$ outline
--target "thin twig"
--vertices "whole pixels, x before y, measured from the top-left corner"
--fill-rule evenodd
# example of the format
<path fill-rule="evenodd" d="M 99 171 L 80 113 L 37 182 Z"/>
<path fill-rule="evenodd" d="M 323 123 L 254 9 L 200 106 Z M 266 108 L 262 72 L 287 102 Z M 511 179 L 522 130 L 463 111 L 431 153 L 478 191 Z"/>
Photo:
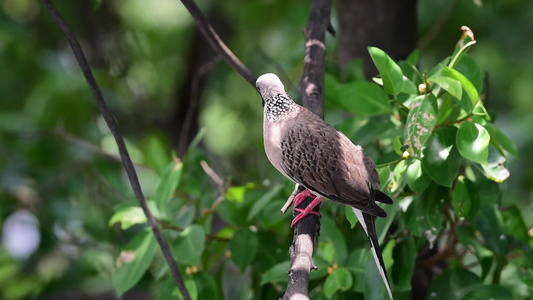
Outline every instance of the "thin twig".
<path fill-rule="evenodd" d="M 163 237 L 162 233 L 149 209 L 141 188 L 136 172 L 128 152 L 123 138 L 119 130 L 117 122 L 109 111 L 104 100 L 100 89 L 97 84 L 81 47 L 77 39 L 50 0 L 41 0 L 47 10 L 52 17 L 54 21 L 63 33 L 71 47 L 82 72 L 88 83 L 99 110 L 116 141 L 121 159 L 136 197 L 160 246 L 175 281 L 184 299 L 189 300 L 191 299 L 189 294 L 185 287 L 184 282 L 170 249 Z"/>
<path fill-rule="evenodd" d="M 207 40 L 215 52 L 221 55 L 224 60 L 237 72 L 255 89 L 255 85 L 256 77 L 252 73 L 233 53 L 224 43 L 209 23 L 206 17 L 200 10 L 193 0 L 181 0 L 182 4 L 186 7 L 196 23 L 200 31 Z"/>
<path fill-rule="evenodd" d="M 213 69 L 220 61 L 220 56 L 216 56 L 214 59 L 198 68 L 192 78 L 190 97 L 189 104 L 183 124 L 178 145 L 179 149 L 178 153 L 184 153 L 187 148 L 187 141 L 195 112 L 199 101 L 199 89 L 200 81 L 201 77 L 205 75 L 209 71 Z"/>

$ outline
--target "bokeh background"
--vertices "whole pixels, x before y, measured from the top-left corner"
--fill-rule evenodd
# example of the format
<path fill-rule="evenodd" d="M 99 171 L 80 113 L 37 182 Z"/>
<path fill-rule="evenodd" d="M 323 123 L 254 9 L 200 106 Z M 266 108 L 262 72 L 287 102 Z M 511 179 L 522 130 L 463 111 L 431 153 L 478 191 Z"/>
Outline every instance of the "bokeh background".
<path fill-rule="evenodd" d="M 0 248 L 0 299 L 22 299 L 30 296 L 70 299 L 104 297 L 112 291 L 109 275 L 121 246 L 128 241 L 128 235 L 108 223 L 115 205 L 134 198 L 117 156 L 114 140 L 98 112 L 86 83 L 66 41 L 38 0 L 1 0 L 0 5 L 0 225 L 2 241 Z M 53 1 L 80 40 L 109 107 L 119 123 L 147 196 L 153 195 L 158 175 L 149 167 L 153 162 L 147 153 L 153 149 L 155 139 L 162 142 L 164 153 L 175 151 L 181 158 L 198 132 L 204 134 L 198 150 L 220 176 L 231 179 L 232 184 L 283 182 L 283 178 L 268 163 L 262 149 L 262 113 L 261 100 L 256 91 L 214 53 L 197 30 L 193 20 L 178 0 Z M 472 28 L 478 43 L 468 52 L 485 72 L 485 84 L 488 88 L 485 106 L 496 118 L 494 123 L 517 144 L 520 157 L 507 163 L 511 176 L 503 183 L 502 206 L 517 202 L 529 227 L 533 228 L 533 154 L 533 2 L 528 0 L 440 0 L 434 1 L 420 0 L 417 5 L 418 44 L 420 52 L 420 70 L 431 67 L 451 53 L 464 25 Z M 298 101 L 297 88 L 303 61 L 303 29 L 309 14 L 309 1 L 247 0 L 217 1 L 203 0 L 198 3 L 224 41 L 256 76 L 269 71 L 278 73 Z M 328 63 L 335 64 L 336 38 L 327 35 Z M 340 123 L 342 114 L 337 111 L 326 111 L 326 120 L 334 125 Z M 148 293 L 141 286 L 139 294 L 130 294 L 128 299 L 146 298 Z M 333 26 L 337 22 L 333 8 Z"/>

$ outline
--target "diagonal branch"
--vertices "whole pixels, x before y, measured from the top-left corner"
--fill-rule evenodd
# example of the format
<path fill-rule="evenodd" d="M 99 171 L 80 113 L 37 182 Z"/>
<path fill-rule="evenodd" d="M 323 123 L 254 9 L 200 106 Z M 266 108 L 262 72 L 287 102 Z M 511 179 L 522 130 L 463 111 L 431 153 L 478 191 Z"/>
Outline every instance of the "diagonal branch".
<path fill-rule="evenodd" d="M 184 299 L 190 300 L 191 299 L 185 287 L 183 279 L 178 269 L 177 264 L 173 257 L 170 249 L 163 237 L 162 233 L 148 207 L 145 199 L 134 167 L 125 145 L 124 140 L 120 132 L 116 121 L 109 111 L 87 61 L 80 45 L 75 36 L 50 0 L 41 0 L 57 25 L 63 33 L 71 47 L 82 72 L 88 83 L 97 105 L 118 146 L 120 156 L 135 195 L 159 244 L 176 283 Z"/>
<path fill-rule="evenodd" d="M 247 81 L 255 88 L 256 77 L 251 72 L 232 52 L 224 43 L 209 23 L 205 16 L 198 7 L 193 0 L 181 0 L 182 3 L 187 9 L 193 18 L 204 37 L 205 37 L 215 52 L 221 55 L 225 61 Z"/>
<path fill-rule="evenodd" d="M 305 43 L 304 63 L 303 72 L 300 82 L 300 87 L 303 98 L 303 105 L 318 116 L 324 118 L 324 92 L 325 58 L 326 49 L 325 44 L 325 37 L 326 31 L 330 25 L 331 0 L 312 0 L 310 15 L 307 24 L 304 29 Z M 313 214 L 310 214 L 297 223 L 293 243 L 289 251 L 291 259 L 290 268 L 288 273 L 289 279 L 287 289 L 283 296 L 282 300 L 309 299 L 309 279 L 311 270 L 316 268 L 312 262 L 312 256 L 314 247 L 317 243 L 320 227 L 319 218 Z M 299 208 L 303 208 L 307 207 L 313 198 L 308 198 L 300 204 Z M 302 191 L 304 187 L 299 187 L 298 192 Z M 314 210 L 318 210 L 318 205 Z"/>

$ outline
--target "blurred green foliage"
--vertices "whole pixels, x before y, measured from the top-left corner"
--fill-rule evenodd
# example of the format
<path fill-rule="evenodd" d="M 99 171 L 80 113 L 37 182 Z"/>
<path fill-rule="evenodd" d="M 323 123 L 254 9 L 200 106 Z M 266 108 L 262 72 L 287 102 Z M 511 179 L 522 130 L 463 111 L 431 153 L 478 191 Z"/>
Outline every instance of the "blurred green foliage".
<path fill-rule="evenodd" d="M 360 62 L 354 60 L 344 82 L 340 82 L 334 55 L 336 40 L 329 35 L 326 82 L 326 120 L 363 147 L 378 165 L 383 188 L 399 197 L 386 210 L 390 217 L 377 221 L 378 234 L 396 298 L 407 299 L 416 293 L 410 280 L 413 274 L 432 281 L 427 296 L 442 299 L 529 299 L 533 292 L 531 233 L 533 214 L 531 198 L 533 136 L 528 132 L 532 122 L 533 64 L 529 34 L 533 28 L 533 4 L 529 1 L 419 1 L 418 11 L 420 50 L 398 64 L 377 48 L 369 49 L 381 74 L 376 83 L 361 81 Z M 287 279 L 288 249 L 292 239 L 289 217 L 278 211 L 294 188 L 269 165 L 262 149 L 260 96 L 223 62 L 214 64 L 200 93 L 198 137 L 183 157 L 172 155 L 172 132 L 165 125 L 173 116 L 173 110 L 183 89 L 190 63 L 187 55 L 194 42 L 194 22 L 177 1 L 97 1 L 87 2 L 54 1 L 81 41 L 112 112 L 118 120 L 150 206 L 172 248 L 193 299 L 274 299 L 283 293 Z M 19 299 L 39 296 L 57 298 L 69 293 L 93 296 L 136 289 L 159 299 L 180 299 L 160 251 L 146 225 L 117 156 L 116 145 L 98 112 L 66 42 L 38 1 L 5 0 L 0 3 L 0 226 L 3 231 L 0 249 L 0 298 Z M 306 1 L 237 1 L 231 5 L 207 0 L 198 2 L 203 10 L 228 22 L 216 30 L 227 31 L 227 44 L 257 75 L 269 71 L 278 73 L 295 99 L 303 58 L 303 28 L 309 13 Z M 384 291 L 368 249 L 366 237 L 340 205 L 322 204 L 322 230 L 314 261 L 319 270 L 311 272 L 311 299 L 382 299 Z M 15 213 L 23 211 L 36 217 L 38 225 L 23 218 L 18 228 L 37 228 L 40 234 L 36 250 L 27 257 L 8 245 Z M 477 42 L 465 56 L 454 47 L 463 24 L 475 31 Z M 14 231 L 25 245 L 31 244 L 26 231 Z M 201 162 L 205 160 L 218 175 L 203 170 Z M 421 83 L 428 89 L 418 91 Z"/>

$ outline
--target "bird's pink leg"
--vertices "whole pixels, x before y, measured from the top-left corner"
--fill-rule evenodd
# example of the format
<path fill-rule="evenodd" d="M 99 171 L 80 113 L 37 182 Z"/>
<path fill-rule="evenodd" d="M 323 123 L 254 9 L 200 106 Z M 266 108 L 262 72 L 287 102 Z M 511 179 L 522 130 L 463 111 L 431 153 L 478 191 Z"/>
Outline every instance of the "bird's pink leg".
<path fill-rule="evenodd" d="M 292 227 L 302 219 L 310 213 L 320 216 L 320 213 L 312 209 L 319 204 L 323 198 L 318 196 L 313 195 L 307 188 L 305 190 L 296 195 L 293 201 L 295 211 L 300 212 L 292 221 L 291 226 Z M 312 202 L 304 209 L 296 207 L 301 204 L 307 197 L 313 198 Z"/>

